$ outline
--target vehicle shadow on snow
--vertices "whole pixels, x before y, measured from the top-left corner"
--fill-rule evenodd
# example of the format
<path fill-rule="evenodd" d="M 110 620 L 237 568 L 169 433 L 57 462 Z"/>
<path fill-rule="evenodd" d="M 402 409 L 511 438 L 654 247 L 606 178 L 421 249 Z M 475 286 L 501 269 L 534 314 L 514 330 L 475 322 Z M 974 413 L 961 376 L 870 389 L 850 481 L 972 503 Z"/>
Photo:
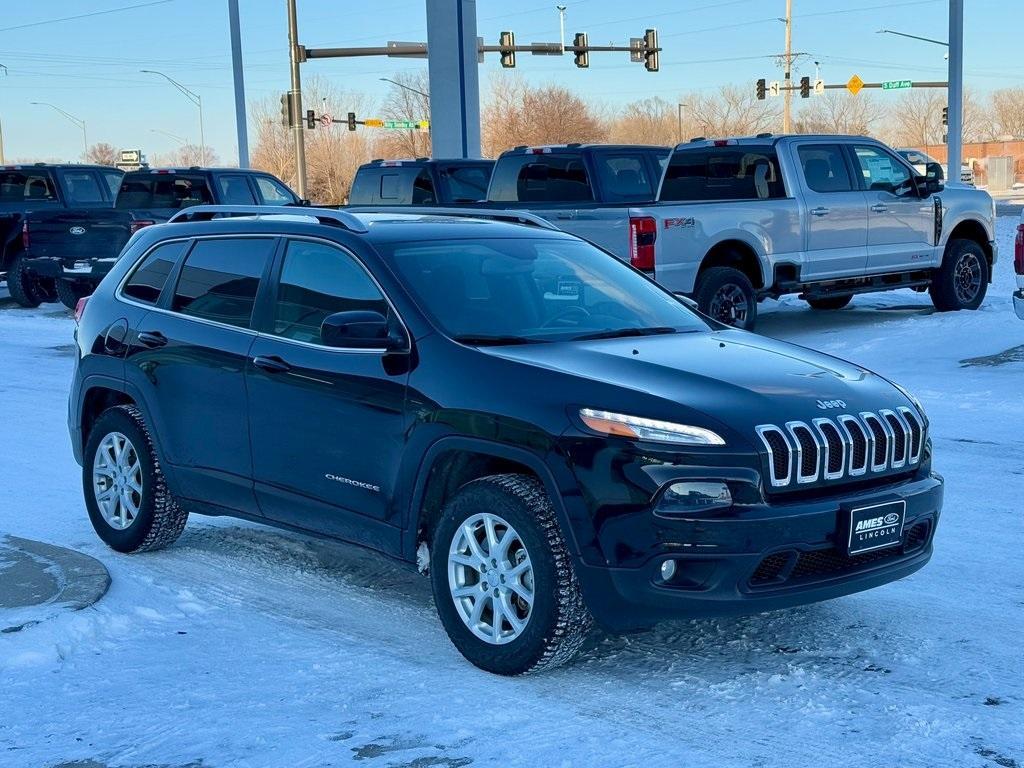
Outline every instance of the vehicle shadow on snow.
<path fill-rule="evenodd" d="M 907 301 L 897 304 L 873 303 L 863 297 L 859 305 L 856 298 L 851 306 L 838 310 L 826 311 L 809 309 L 800 302 L 770 303 L 770 307 L 758 314 L 756 332 L 767 337 L 784 339 L 810 332 L 827 336 L 838 336 L 850 331 L 869 327 L 877 330 L 880 325 L 890 322 L 897 322 L 909 317 L 930 315 L 936 312 L 927 297 L 919 299 L 908 295 Z"/>
<path fill-rule="evenodd" d="M 559 674 L 572 674 L 572 669 L 598 669 L 605 677 L 628 677 L 639 671 L 665 670 L 669 684 L 702 686 L 722 683 L 748 673 L 789 675 L 801 662 L 827 666 L 834 677 L 867 673 L 888 674 L 890 669 L 866 649 L 877 647 L 878 634 L 889 634 L 886 627 L 873 625 L 870 613 L 862 614 L 839 601 L 747 616 L 665 622 L 649 630 L 614 636 L 595 628 L 575 664 Z M 274 603 L 275 584 L 304 590 L 315 587 L 321 596 L 334 594 L 340 606 L 346 598 L 378 604 L 382 616 L 411 612 L 419 614 L 443 639 L 443 631 L 434 611 L 430 581 L 410 566 L 351 544 L 265 528 L 258 525 L 199 525 L 190 525 L 169 554 L 177 552 L 184 561 L 198 559 L 217 568 L 222 581 L 238 578 Z M 290 595 L 280 599 L 281 615 L 288 613 Z M 424 625 L 408 625 L 412 633 L 424 632 Z M 412 645 L 423 639 L 409 637 Z"/>

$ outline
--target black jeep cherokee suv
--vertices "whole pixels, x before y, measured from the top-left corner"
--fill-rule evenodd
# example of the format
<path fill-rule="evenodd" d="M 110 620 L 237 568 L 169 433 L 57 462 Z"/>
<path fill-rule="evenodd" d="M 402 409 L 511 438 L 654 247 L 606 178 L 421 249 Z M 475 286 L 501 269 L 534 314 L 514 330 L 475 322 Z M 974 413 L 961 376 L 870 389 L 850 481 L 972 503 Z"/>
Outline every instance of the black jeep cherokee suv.
<path fill-rule="evenodd" d="M 943 480 L 932 472 L 926 416 L 912 397 L 880 376 L 835 358 L 715 324 L 615 257 L 533 219 L 530 226 L 444 213 L 429 215 L 199 206 L 137 233 L 79 316 L 77 363 L 70 403 L 70 429 L 90 517 L 100 537 L 117 551 L 134 552 L 168 545 L 180 534 L 189 513 L 230 515 L 347 540 L 429 568 L 438 614 L 454 644 L 474 665 L 511 675 L 563 663 L 578 649 L 593 618 L 611 631 L 642 627 L 664 618 L 761 611 L 827 599 L 877 586 L 910 574 L 928 562 L 942 501 Z"/>

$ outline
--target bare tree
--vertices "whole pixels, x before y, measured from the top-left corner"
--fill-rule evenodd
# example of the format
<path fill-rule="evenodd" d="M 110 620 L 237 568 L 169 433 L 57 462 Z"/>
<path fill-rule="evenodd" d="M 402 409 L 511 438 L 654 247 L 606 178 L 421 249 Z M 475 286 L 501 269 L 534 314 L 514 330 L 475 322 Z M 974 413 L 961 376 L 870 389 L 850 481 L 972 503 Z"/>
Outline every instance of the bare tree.
<path fill-rule="evenodd" d="M 349 132 L 340 124 L 328 128 L 318 127 L 305 133 L 308 196 L 315 202 L 323 204 L 342 204 L 347 199 L 352 180 L 359 165 L 371 159 L 377 151 L 374 147 L 378 139 L 371 129 Z M 251 160 L 253 166 L 276 175 L 295 188 L 295 167 L 292 131 L 280 124 L 278 101 L 271 97 L 253 104 L 250 109 L 250 123 L 255 129 Z M 321 78 L 312 78 L 304 89 L 304 101 L 308 104 L 326 104 L 329 111 L 335 110 L 338 115 L 350 111 L 362 114 L 367 108 L 364 97 L 335 88 Z"/>
<path fill-rule="evenodd" d="M 429 78 L 426 70 L 413 73 L 406 72 L 398 74 L 394 79 L 397 84 L 392 84 L 382 107 L 384 119 L 408 121 L 428 120 L 430 113 Z M 388 131 L 382 135 L 381 144 L 385 155 L 389 157 L 416 157 L 429 156 L 431 152 L 430 133 L 414 129 L 405 131 Z"/>
<path fill-rule="evenodd" d="M 682 126 L 680 126 L 680 114 L 678 105 L 656 97 L 636 101 L 626 105 L 621 115 L 612 119 L 608 129 L 608 140 L 613 142 L 661 145 L 671 145 L 681 141 L 683 137 L 691 135 L 693 123 L 690 113 L 684 108 Z"/>
<path fill-rule="evenodd" d="M 942 111 L 946 104 L 946 92 L 936 89 L 915 89 L 903 96 L 889 111 L 888 135 L 892 143 L 901 146 L 925 146 L 942 144 L 948 128 L 942 124 Z M 965 90 L 963 108 L 963 142 L 974 142 L 986 140 L 992 135 L 991 118 L 972 92 Z"/>
<path fill-rule="evenodd" d="M 607 129 L 588 103 L 564 87 L 551 85 L 539 87 L 530 86 L 520 79 L 497 76 L 492 81 L 492 92 L 483 111 L 482 122 L 482 140 L 484 155 L 495 156 L 506 149 L 519 145 L 558 144 L 574 142 L 599 142 L 606 139 Z"/>
<path fill-rule="evenodd" d="M 208 166 L 216 166 L 221 164 L 220 158 L 215 150 L 209 146 L 205 146 L 205 163 L 203 148 L 198 145 L 187 143 L 177 149 L 155 156 L 153 162 L 155 166 L 179 167 Z"/>
<path fill-rule="evenodd" d="M 997 90 L 992 95 L 992 113 L 994 133 L 1000 137 L 1024 138 L 1024 88 L 1017 87 Z"/>
<path fill-rule="evenodd" d="M 113 166 L 119 159 L 119 152 L 110 143 L 101 142 L 89 146 L 84 158 L 86 163 L 92 163 L 102 165 Z"/>
<path fill-rule="evenodd" d="M 761 132 L 777 130 L 781 125 L 780 107 L 775 100 L 758 100 L 752 89 L 729 85 L 721 87 L 715 94 L 692 93 L 682 97 L 694 122 L 702 135 L 709 137 L 752 135 Z"/>
<path fill-rule="evenodd" d="M 796 133 L 823 133 L 865 135 L 871 134 L 873 126 L 883 118 L 884 111 L 875 99 L 865 93 L 854 95 L 844 91 L 831 90 L 821 95 L 814 95 L 798 112 L 795 127 Z"/>

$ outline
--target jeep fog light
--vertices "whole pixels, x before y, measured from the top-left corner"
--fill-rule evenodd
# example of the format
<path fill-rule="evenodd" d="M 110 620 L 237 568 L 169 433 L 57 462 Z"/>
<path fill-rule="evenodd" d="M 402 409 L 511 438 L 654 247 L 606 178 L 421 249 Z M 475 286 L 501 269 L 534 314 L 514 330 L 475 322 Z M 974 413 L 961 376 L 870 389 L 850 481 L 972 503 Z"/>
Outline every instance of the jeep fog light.
<path fill-rule="evenodd" d="M 716 481 L 680 481 L 672 484 L 665 493 L 662 502 L 659 506 L 659 511 L 671 513 L 700 512 L 732 507 L 732 496 L 728 487 L 724 482 Z"/>
<path fill-rule="evenodd" d="M 676 562 L 670 559 L 663 562 L 660 569 L 662 580 L 666 582 L 671 581 L 676 572 Z"/>

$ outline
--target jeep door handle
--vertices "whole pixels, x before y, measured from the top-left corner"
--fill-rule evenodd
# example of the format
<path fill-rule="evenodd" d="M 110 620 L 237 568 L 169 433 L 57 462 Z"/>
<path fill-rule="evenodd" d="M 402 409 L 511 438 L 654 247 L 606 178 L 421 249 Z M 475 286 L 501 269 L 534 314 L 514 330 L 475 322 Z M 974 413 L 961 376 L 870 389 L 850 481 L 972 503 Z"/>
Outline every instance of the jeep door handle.
<path fill-rule="evenodd" d="M 885 213 L 888 209 L 886 205 L 879 203 L 871 206 L 870 210 L 879 213 Z"/>
<path fill-rule="evenodd" d="M 269 373 L 285 373 L 291 370 L 291 366 L 287 362 L 276 356 L 260 356 L 253 357 L 252 361 L 253 365 Z"/>
<path fill-rule="evenodd" d="M 820 206 L 810 210 L 810 213 L 815 216 L 823 216 L 828 214 L 830 209 Z"/>
<path fill-rule="evenodd" d="M 137 333 L 137 340 L 144 346 L 150 348 L 157 348 L 165 346 L 169 341 L 163 334 L 158 331 L 147 332 L 147 331 Z"/>

